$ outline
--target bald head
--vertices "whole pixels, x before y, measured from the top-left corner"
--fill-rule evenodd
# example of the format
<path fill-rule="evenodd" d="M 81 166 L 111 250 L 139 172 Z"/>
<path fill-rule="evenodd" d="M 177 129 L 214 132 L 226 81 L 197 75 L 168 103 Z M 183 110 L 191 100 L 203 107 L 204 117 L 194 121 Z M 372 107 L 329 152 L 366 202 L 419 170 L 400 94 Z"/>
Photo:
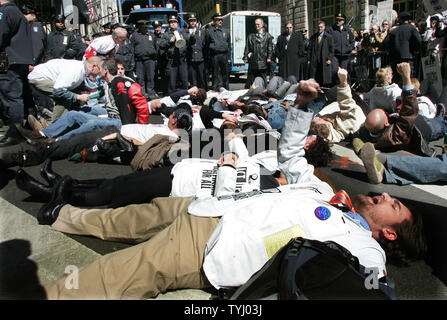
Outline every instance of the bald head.
<path fill-rule="evenodd" d="M 385 129 L 385 127 L 389 126 L 388 118 L 384 110 L 382 109 L 373 109 L 367 116 L 365 122 L 365 126 L 370 132 L 374 134 L 379 133 Z"/>

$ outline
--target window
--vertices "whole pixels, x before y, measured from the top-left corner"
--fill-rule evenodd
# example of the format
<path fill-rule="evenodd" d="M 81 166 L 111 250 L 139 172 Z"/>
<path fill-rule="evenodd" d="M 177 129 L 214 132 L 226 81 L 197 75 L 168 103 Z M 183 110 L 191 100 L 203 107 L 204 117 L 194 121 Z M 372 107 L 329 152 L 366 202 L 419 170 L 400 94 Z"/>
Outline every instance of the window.
<path fill-rule="evenodd" d="M 415 18 L 417 9 L 417 1 L 415 0 L 394 0 L 393 5 L 393 9 L 397 11 L 398 13 L 401 12 L 405 11 L 411 14 L 413 19 Z"/>
<path fill-rule="evenodd" d="M 318 22 L 322 20 L 326 23 L 326 27 L 331 26 L 335 21 L 335 16 L 340 10 L 340 1 L 332 0 L 313 0 L 311 4 L 311 14 L 312 18 L 311 23 L 311 30 L 316 33 Z"/>

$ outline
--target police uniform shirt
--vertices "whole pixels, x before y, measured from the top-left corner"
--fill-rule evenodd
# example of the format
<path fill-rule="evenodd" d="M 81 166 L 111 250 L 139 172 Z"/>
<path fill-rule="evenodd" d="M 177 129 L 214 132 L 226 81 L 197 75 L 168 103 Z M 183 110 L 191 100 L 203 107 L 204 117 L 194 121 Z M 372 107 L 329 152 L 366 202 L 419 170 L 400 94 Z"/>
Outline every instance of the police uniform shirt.
<path fill-rule="evenodd" d="M 74 89 L 83 83 L 87 71 L 85 63 L 77 60 L 57 59 L 52 59 L 45 63 L 35 66 L 32 72 L 28 75 L 28 79 L 36 81 L 49 80 L 54 82 L 54 89 L 66 89 L 70 90 Z"/>

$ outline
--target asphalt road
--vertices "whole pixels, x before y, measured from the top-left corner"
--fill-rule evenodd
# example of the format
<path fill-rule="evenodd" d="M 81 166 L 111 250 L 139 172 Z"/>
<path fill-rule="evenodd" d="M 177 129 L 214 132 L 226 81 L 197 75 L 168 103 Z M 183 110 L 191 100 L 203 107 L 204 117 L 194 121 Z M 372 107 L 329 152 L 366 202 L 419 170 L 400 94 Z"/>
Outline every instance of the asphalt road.
<path fill-rule="evenodd" d="M 386 192 L 405 201 L 412 202 L 420 208 L 429 229 L 429 257 L 425 260 L 417 261 L 406 267 L 387 266 L 389 277 L 394 285 L 399 299 L 418 299 L 447 300 L 447 251 L 444 246 L 446 242 L 447 218 L 447 186 L 439 185 L 424 185 L 399 186 L 382 184 L 374 185 L 369 183 L 362 165 L 347 143 L 341 143 L 333 148 L 337 156 L 329 166 L 323 170 L 337 188 L 346 190 L 353 198 L 360 193 L 366 194 Z M 56 234 L 50 232 L 48 226 L 38 226 L 35 216 L 42 204 L 38 199 L 33 199 L 17 188 L 14 180 L 15 172 L 19 168 L 15 167 L 7 170 L 0 168 L 0 253 L 2 260 L 0 272 L 6 275 L 11 264 L 5 265 L 5 251 L 6 243 L 23 239 L 29 242 L 31 254 L 27 256 L 39 267 L 38 274 L 41 283 L 53 280 L 64 273 L 58 266 L 65 263 L 64 258 L 58 258 L 56 252 L 62 252 L 62 242 L 68 243 L 63 252 L 73 252 L 73 246 L 79 246 L 76 263 L 84 265 L 100 256 L 128 247 L 129 245 L 120 243 L 103 241 L 92 237 Z M 117 164 L 77 163 L 66 160 L 52 162 L 54 171 L 62 175 L 66 174 L 78 179 L 108 178 L 132 172 L 130 167 Z M 209 292 L 176 291 L 160 298 L 168 299 L 209 299 Z M 36 179 L 44 182 L 39 173 L 40 165 L 24 169 Z M 242 83 L 232 82 L 230 89 L 234 90 L 243 88 Z M 0 153 L 25 147 L 15 146 L 2 149 Z M 50 239 L 55 237 L 64 237 L 53 246 Z M 440 151 L 441 141 L 436 141 L 431 144 Z M 17 249 L 13 249 L 14 255 L 19 256 Z M 50 234 L 49 239 L 42 236 Z M 48 254 L 52 256 L 48 262 Z"/>

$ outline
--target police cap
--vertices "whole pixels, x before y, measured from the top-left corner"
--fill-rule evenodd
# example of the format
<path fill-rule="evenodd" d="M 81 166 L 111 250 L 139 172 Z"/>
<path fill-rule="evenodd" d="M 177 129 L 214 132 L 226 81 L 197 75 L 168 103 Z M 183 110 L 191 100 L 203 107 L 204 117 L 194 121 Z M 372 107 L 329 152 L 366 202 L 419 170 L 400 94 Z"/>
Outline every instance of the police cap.
<path fill-rule="evenodd" d="M 188 21 L 193 20 L 197 20 L 197 18 L 195 14 L 193 13 L 191 13 L 188 17 L 187 21 L 188 19 Z"/>
<path fill-rule="evenodd" d="M 213 15 L 212 18 L 214 20 L 222 19 L 224 17 L 219 13 L 217 13 Z"/>
<path fill-rule="evenodd" d="M 168 19 L 169 22 L 174 21 L 178 22 L 177 16 L 175 15 L 170 15 Z"/>
<path fill-rule="evenodd" d="M 340 13 L 338 13 L 335 18 L 337 20 L 346 20 L 346 16 L 344 14 Z"/>
<path fill-rule="evenodd" d="M 148 22 L 145 20 L 138 20 L 137 23 L 138 26 L 148 26 Z"/>
<path fill-rule="evenodd" d="M 410 20 L 411 18 L 411 14 L 407 12 L 400 12 L 399 15 L 399 19 L 403 20 L 404 21 Z"/>
<path fill-rule="evenodd" d="M 35 8 L 28 4 L 24 4 L 21 8 L 21 10 L 24 15 L 31 14 L 36 14 L 37 12 Z"/>
<path fill-rule="evenodd" d="M 153 27 L 155 28 L 159 26 L 162 26 L 162 23 L 160 21 L 156 20 L 154 20 L 152 24 Z"/>
<path fill-rule="evenodd" d="M 61 14 L 59 14 L 55 16 L 54 21 L 54 22 L 65 23 L 65 17 Z"/>

